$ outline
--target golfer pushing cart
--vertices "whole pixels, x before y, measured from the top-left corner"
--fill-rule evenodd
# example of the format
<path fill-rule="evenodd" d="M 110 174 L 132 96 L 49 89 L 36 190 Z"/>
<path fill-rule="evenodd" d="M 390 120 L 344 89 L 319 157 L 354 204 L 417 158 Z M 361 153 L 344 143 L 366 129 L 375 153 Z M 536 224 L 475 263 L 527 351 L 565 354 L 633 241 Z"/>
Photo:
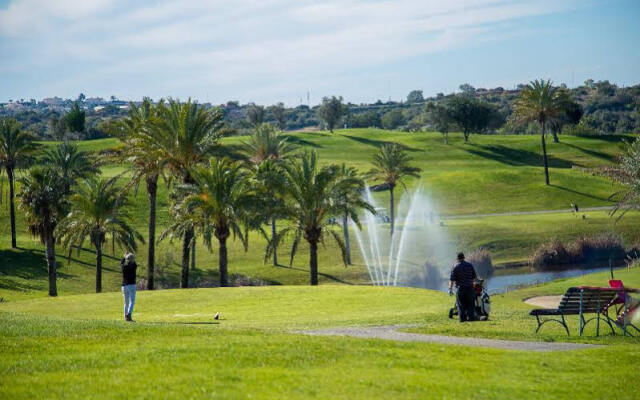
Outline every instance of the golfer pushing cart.
<path fill-rule="evenodd" d="M 449 312 L 449 318 L 453 318 L 454 315 L 459 315 L 460 322 L 473 321 L 479 319 L 488 319 L 490 310 L 490 299 L 488 294 L 485 289 L 485 281 L 478 278 L 473 265 L 466 261 L 463 252 L 457 254 L 457 262 L 454 266 L 451 272 L 449 286 L 449 294 L 453 296 L 453 288 L 455 284 L 457 289 L 456 296 L 456 304 Z"/>

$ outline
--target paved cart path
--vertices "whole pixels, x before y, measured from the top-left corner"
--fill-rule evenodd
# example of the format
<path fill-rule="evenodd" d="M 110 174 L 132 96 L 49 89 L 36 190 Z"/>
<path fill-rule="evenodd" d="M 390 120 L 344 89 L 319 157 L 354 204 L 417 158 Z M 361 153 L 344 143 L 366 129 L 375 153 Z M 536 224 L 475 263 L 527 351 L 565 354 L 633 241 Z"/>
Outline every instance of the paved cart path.
<path fill-rule="evenodd" d="M 361 338 L 369 338 L 407 342 L 415 342 L 438 343 L 442 344 L 492 348 L 510 350 L 536 351 L 540 352 L 559 351 L 563 351 L 602 347 L 597 345 L 574 343 L 521 341 L 490 339 L 481 338 L 452 336 L 399 332 L 398 329 L 409 327 L 405 325 L 396 325 L 392 326 L 360 327 L 348 327 L 325 329 L 302 331 L 295 332 L 308 335 L 321 336 L 345 336 Z"/>
<path fill-rule="evenodd" d="M 442 219 L 469 219 L 489 217 L 509 216 L 532 215 L 546 214 L 565 213 L 571 213 L 575 212 L 574 210 L 569 208 L 569 209 L 538 210 L 532 211 L 519 211 L 495 213 L 463 214 L 465 215 L 443 215 L 439 217 Z M 577 214 L 590 211 L 603 211 L 612 210 L 615 206 L 599 206 L 595 207 L 588 207 L 580 208 Z"/>

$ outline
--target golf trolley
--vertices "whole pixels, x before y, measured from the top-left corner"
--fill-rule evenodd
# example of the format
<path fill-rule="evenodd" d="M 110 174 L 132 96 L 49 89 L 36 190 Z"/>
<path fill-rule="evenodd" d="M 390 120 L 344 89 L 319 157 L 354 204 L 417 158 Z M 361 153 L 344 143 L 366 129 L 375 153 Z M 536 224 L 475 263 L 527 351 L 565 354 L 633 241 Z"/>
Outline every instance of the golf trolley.
<path fill-rule="evenodd" d="M 485 288 L 485 279 L 478 279 L 474 282 L 475 300 L 475 315 L 478 320 L 488 320 L 490 311 L 490 297 Z M 449 317 L 451 319 L 459 314 L 457 300 L 453 307 L 449 311 Z"/>

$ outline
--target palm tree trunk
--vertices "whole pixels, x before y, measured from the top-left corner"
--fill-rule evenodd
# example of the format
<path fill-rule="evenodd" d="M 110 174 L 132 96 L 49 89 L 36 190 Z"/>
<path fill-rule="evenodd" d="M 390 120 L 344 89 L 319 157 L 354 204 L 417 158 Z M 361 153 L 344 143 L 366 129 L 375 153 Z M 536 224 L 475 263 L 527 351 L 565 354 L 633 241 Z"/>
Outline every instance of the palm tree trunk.
<path fill-rule="evenodd" d="M 554 143 L 559 143 L 559 137 L 557 132 L 555 131 L 557 130 L 552 130 L 553 139 Z"/>
<path fill-rule="evenodd" d="M 542 128 L 541 140 L 542 146 L 543 156 L 544 168 L 545 178 L 545 182 L 547 186 L 550 185 L 549 179 L 548 162 L 546 147 L 545 130 L 545 124 L 544 122 L 541 124 Z"/>
<path fill-rule="evenodd" d="M 390 185 L 390 235 L 393 236 L 394 232 L 395 217 L 394 208 L 395 201 L 394 200 L 394 187 Z"/>
<path fill-rule="evenodd" d="M 194 236 L 194 231 L 193 227 L 186 230 L 184 234 L 182 250 L 182 263 L 181 280 L 180 284 L 181 288 L 188 288 L 189 266 L 189 260 L 191 247 L 191 243 Z M 183 178 L 183 183 L 187 184 L 192 182 L 192 178 L 187 172 Z"/>
<path fill-rule="evenodd" d="M 147 182 L 146 180 L 149 206 L 148 244 L 147 273 L 147 290 L 154 290 L 154 280 L 155 258 L 155 241 L 156 219 L 157 188 L 158 175 L 152 175 L 147 177 Z"/>
<path fill-rule="evenodd" d="M 102 245 L 97 245 L 95 246 L 96 250 L 96 293 L 101 293 L 102 285 Z"/>
<path fill-rule="evenodd" d="M 17 249 L 16 232 L 15 214 L 14 201 L 14 181 L 13 168 L 7 167 L 6 170 L 9 182 L 9 192 L 10 214 L 11 240 L 11 245 L 13 249 Z"/>
<path fill-rule="evenodd" d="M 467 142 L 468 142 L 469 137 L 469 133 L 465 131 L 464 133 L 463 131 L 464 137 L 465 144 Z"/>
<path fill-rule="evenodd" d="M 185 232 L 183 240 L 182 253 L 182 266 L 180 288 L 188 288 L 189 268 L 190 246 L 194 233 L 193 229 L 190 229 Z"/>
<path fill-rule="evenodd" d="M 196 242 L 195 239 L 192 243 L 191 248 L 191 270 L 195 270 L 196 268 Z"/>
<path fill-rule="evenodd" d="M 46 257 L 48 270 L 49 290 L 49 296 L 55 297 L 57 294 L 56 276 L 57 276 L 56 270 L 55 251 L 55 239 L 52 233 L 48 233 L 45 240 L 46 252 Z"/>
<path fill-rule="evenodd" d="M 345 244 L 346 256 L 346 261 L 347 265 L 351 265 L 351 260 L 350 241 L 348 225 L 348 216 L 345 212 L 345 214 L 343 217 L 343 231 Z"/>
<path fill-rule="evenodd" d="M 275 216 L 272 216 L 271 227 L 271 238 L 273 245 L 273 266 L 278 266 L 277 253 L 277 248 L 275 243 L 276 235 L 276 220 Z"/>
<path fill-rule="evenodd" d="M 220 286 L 224 287 L 228 286 L 228 271 L 227 267 L 228 263 L 227 254 L 226 237 L 222 238 L 219 238 L 219 270 Z"/>
<path fill-rule="evenodd" d="M 314 286 L 318 285 L 318 271 L 317 248 L 317 240 L 308 240 L 310 245 L 310 285 Z"/>

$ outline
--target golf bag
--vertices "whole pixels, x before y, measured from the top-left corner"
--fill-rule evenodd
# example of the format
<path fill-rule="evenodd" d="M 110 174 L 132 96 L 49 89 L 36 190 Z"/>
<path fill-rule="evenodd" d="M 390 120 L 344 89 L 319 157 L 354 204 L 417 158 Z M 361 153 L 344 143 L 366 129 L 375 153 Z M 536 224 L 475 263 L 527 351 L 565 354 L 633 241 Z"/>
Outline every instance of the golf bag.
<path fill-rule="evenodd" d="M 490 297 L 485 288 L 485 282 L 483 279 L 479 279 L 474 282 L 475 300 L 475 313 L 476 319 L 481 320 L 488 320 L 490 311 Z M 449 318 L 453 318 L 453 317 L 458 315 L 459 311 L 457 301 L 449 311 Z"/>

